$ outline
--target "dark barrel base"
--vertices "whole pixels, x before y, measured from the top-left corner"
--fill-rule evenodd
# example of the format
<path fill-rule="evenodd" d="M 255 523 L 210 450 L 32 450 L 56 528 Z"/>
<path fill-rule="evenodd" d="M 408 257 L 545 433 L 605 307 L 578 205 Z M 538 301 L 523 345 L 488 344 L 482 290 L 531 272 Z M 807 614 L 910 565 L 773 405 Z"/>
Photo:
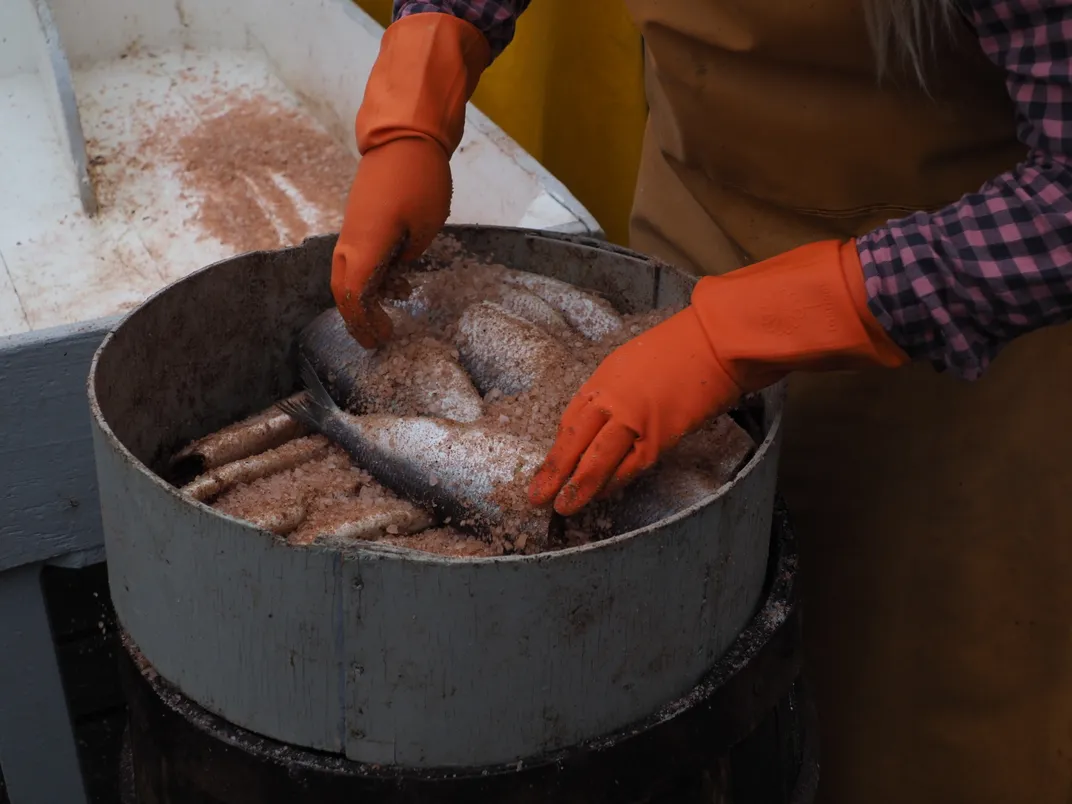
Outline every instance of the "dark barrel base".
<path fill-rule="evenodd" d="M 762 608 L 725 656 L 691 693 L 640 724 L 591 743 L 507 766 L 423 771 L 364 764 L 279 743 L 240 729 L 197 706 L 154 672 L 127 637 L 120 664 L 129 710 L 126 804 L 480 804 L 484 802 L 592 804 L 810 804 L 818 784 L 818 738 L 813 706 L 800 675 L 800 618 L 796 603 L 797 550 L 785 511 L 779 503 L 774 520 L 768 591 Z"/>

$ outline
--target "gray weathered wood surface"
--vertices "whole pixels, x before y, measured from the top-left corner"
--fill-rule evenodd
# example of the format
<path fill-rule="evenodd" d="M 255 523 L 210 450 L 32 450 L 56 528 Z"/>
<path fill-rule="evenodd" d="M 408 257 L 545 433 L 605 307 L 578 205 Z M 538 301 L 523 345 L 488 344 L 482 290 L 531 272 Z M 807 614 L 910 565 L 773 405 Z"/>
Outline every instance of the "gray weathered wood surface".
<path fill-rule="evenodd" d="M 0 571 L 99 547 L 102 542 L 85 382 L 94 351 L 117 319 L 107 319 L 78 326 L 57 328 L 0 339 L 0 386 L 5 390 L 0 400 Z"/>
<path fill-rule="evenodd" d="M 80 768 L 40 580 L 41 569 L 47 562 L 74 566 L 103 561 L 103 544 L 85 382 L 94 351 L 117 318 L 0 338 L 0 384 L 5 390 L 0 405 L 0 657 L 0 762 L 12 804 L 50 804 L 61 801 L 77 804 L 86 801 Z"/>
<path fill-rule="evenodd" d="M 0 761 L 8 796 L 12 804 L 83 804 L 86 800 L 74 738 L 55 654 L 49 622 L 40 585 L 40 567 L 31 565 L 0 574 Z"/>
<path fill-rule="evenodd" d="M 101 348 L 91 382 L 95 448 L 113 596 L 120 621 L 155 668 L 190 698 L 238 725 L 285 742 L 343 753 L 355 760 L 418 767 L 508 763 L 593 738 L 633 722 L 688 691 L 748 622 L 759 599 L 766 569 L 778 450 L 780 390 L 769 395 L 768 437 L 745 471 L 711 502 L 654 528 L 593 545 L 540 556 L 462 560 L 370 545 L 362 549 L 292 548 L 264 532 L 186 500 L 147 469 L 178 443 L 212 430 L 291 392 L 295 378 L 292 341 L 299 328 L 330 303 L 328 272 L 331 239 L 317 238 L 296 249 L 244 256 L 218 264 L 173 285 L 133 313 Z M 582 238 L 536 236 L 518 229 L 454 228 L 475 252 L 602 291 L 625 311 L 649 309 L 656 300 L 683 304 L 693 280 L 631 253 Z"/>
<path fill-rule="evenodd" d="M 62 143 L 69 158 L 73 176 L 84 212 L 91 217 L 98 212 L 98 203 L 95 190 L 88 171 L 88 159 L 83 128 L 74 88 L 70 65 L 51 8 L 46 0 L 15 0 L 19 2 L 32 2 L 38 23 L 41 42 L 38 59 L 42 88 L 47 96 L 57 137 Z"/>

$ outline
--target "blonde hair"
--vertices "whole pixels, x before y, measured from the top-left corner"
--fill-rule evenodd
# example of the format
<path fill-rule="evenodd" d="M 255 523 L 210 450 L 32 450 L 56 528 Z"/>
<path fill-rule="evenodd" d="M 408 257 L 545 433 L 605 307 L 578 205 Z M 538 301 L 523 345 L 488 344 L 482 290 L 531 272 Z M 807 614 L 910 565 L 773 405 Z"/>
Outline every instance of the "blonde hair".
<path fill-rule="evenodd" d="M 949 32 L 955 9 L 955 0 L 862 0 L 869 35 L 875 55 L 877 73 L 880 80 L 889 67 L 891 54 L 902 57 L 925 90 L 927 86 L 927 59 L 934 55 L 934 48 L 941 34 Z"/>

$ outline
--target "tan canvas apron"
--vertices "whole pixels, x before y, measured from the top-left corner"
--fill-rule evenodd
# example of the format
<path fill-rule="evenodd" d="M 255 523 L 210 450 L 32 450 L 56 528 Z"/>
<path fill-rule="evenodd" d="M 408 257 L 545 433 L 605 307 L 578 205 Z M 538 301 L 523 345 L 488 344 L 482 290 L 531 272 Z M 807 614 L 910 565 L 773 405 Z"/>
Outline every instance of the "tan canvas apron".
<path fill-rule="evenodd" d="M 983 381 L 971 385 L 918 365 L 896 370 L 794 378 L 781 479 L 803 542 L 807 589 L 805 623 L 809 670 L 817 686 L 824 746 L 820 800 L 826 804 L 1072 804 L 1072 329 L 1061 327 L 1035 333 L 1006 349 Z M 631 228 L 633 246 L 701 273 L 723 272 L 815 239 L 858 234 L 910 210 L 937 208 L 972 190 L 1021 159 L 1002 77 L 983 57 L 966 23 L 943 47 L 930 99 L 903 80 L 899 89 L 877 88 L 859 0 L 628 0 L 647 45 L 647 88 L 651 109 Z"/>

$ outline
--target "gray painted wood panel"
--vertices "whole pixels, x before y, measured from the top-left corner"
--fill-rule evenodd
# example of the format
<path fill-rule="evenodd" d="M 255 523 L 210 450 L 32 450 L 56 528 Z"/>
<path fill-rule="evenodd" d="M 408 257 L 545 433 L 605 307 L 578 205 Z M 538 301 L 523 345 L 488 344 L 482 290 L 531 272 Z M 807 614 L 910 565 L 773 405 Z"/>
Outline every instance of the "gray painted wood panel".
<path fill-rule="evenodd" d="M 73 327 L 63 327 L 0 339 L 0 387 L 6 389 L 0 403 L 0 571 L 100 546 L 102 540 L 85 385 L 93 353 L 117 319 L 107 319 Z"/>
<path fill-rule="evenodd" d="M 84 212 L 89 216 L 97 215 L 98 202 L 93 184 L 89 175 L 85 139 L 68 60 L 48 0 L 31 0 L 40 26 L 41 45 L 38 61 L 42 87 L 48 100 L 57 136 L 64 145 Z"/>
<path fill-rule="evenodd" d="M 15 804 L 86 804 L 77 752 L 41 587 L 39 566 L 24 566 L 0 576 L 0 742 L 0 758 L 8 797 Z"/>
<path fill-rule="evenodd" d="M 340 557 L 323 550 L 293 550 L 246 524 L 191 504 L 177 494 L 163 489 L 145 474 L 131 471 L 125 457 L 109 449 L 97 449 L 111 590 L 119 622 L 127 626 L 142 653 L 150 658 L 156 670 L 206 708 L 239 725 L 284 741 L 326 751 L 342 752 L 343 744 L 341 637 L 334 620 L 342 605 Z"/>
<path fill-rule="evenodd" d="M 367 553 L 345 561 L 345 661 L 354 669 L 347 688 L 347 757 L 365 762 L 409 766 L 460 766 L 479 758 L 485 764 L 510 762 L 563 748 L 622 727 L 688 692 L 732 642 L 758 605 L 769 541 L 753 534 L 769 533 L 773 500 L 769 461 L 762 461 L 724 500 L 636 538 L 620 538 L 591 549 L 531 562 L 456 562 L 404 560 Z"/>

